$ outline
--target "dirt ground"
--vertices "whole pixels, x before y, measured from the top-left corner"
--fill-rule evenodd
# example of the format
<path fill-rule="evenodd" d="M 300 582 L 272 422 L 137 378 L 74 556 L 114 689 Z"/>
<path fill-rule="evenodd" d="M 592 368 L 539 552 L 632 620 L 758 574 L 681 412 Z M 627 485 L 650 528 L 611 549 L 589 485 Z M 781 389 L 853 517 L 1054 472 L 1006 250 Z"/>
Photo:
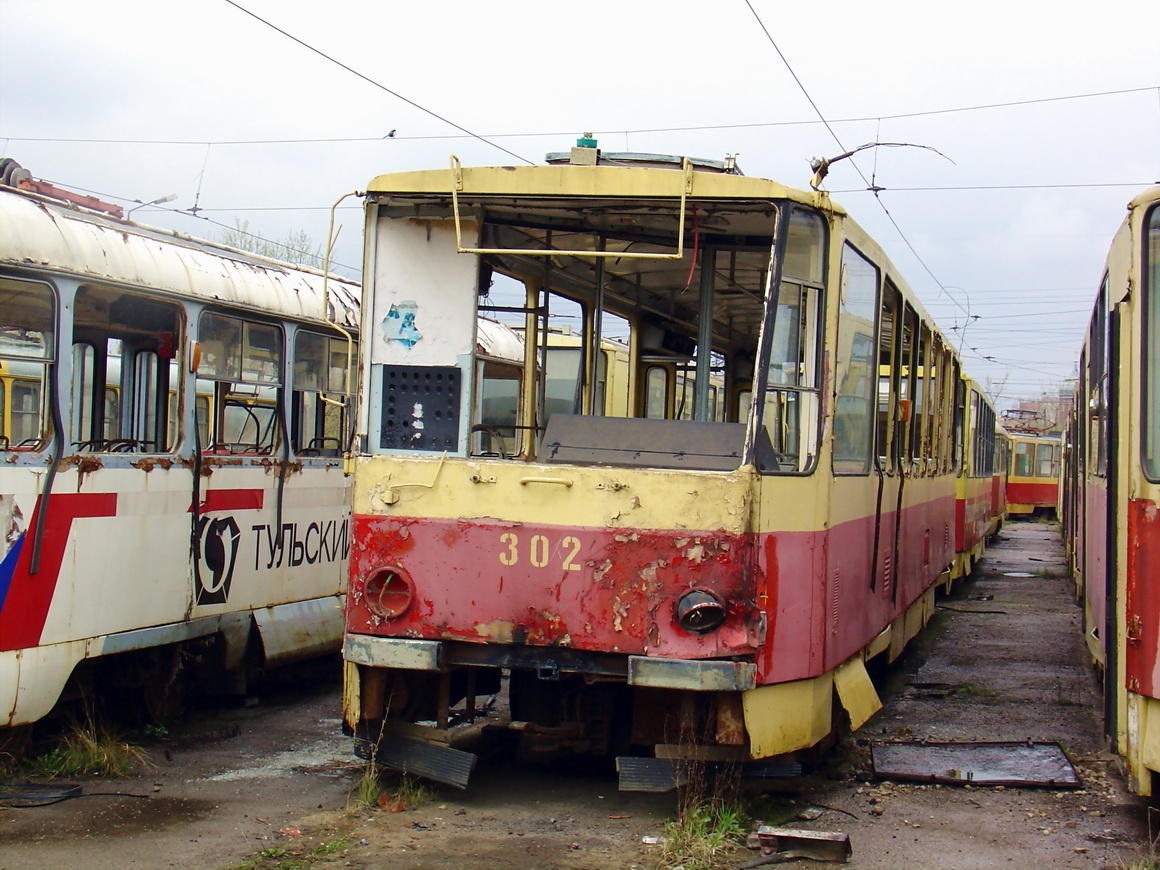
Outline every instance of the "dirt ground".
<path fill-rule="evenodd" d="M 1098 689 L 1079 634 L 1078 617 L 1053 524 L 1027 522 L 1008 525 L 970 582 L 944 600 L 927 631 L 879 682 L 885 708 L 806 777 L 780 783 L 775 793 L 753 796 L 753 814 L 770 823 L 848 834 L 854 850 L 850 866 L 865 868 L 1118 868 L 1148 853 L 1148 807 L 1125 791 L 1116 763 L 1104 750 L 1098 717 Z M 127 780 L 82 782 L 85 797 L 31 809 L 0 805 L 0 870 L 71 866 L 90 868 L 492 868 L 648 868 L 662 866 L 659 846 L 644 841 L 663 836 L 663 823 L 675 815 L 674 795 L 620 794 L 610 765 L 588 764 L 551 768 L 518 766 L 503 741 L 488 741 L 468 790 L 438 789 L 424 805 L 401 812 L 352 809 L 361 768 L 339 730 L 339 685 L 335 676 L 289 692 L 268 694 L 258 706 L 203 716 L 171 739 L 146 745 L 152 765 L 141 775 Z M 1079 790 L 922 785 L 874 780 L 869 762 L 871 742 L 921 739 L 956 741 L 1058 741 L 1074 763 L 1083 786 Z M 742 848 L 720 864 L 732 868 L 755 855 Z M 804 860 L 790 866 L 825 866 Z"/>

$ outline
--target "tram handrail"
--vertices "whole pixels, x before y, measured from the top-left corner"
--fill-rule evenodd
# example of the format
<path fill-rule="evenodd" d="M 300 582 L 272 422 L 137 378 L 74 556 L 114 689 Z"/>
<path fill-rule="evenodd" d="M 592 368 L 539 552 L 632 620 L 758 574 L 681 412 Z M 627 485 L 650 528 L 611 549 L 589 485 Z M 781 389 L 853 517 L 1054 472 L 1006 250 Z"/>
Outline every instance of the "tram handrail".
<path fill-rule="evenodd" d="M 686 157 L 682 158 L 683 183 L 681 187 L 678 224 L 682 231 L 678 233 L 678 245 L 675 253 L 636 252 L 619 250 L 613 251 L 564 250 L 548 248 L 527 249 L 509 248 L 480 248 L 463 246 L 458 194 L 463 188 L 462 166 L 457 155 L 451 155 L 451 170 L 454 181 L 451 190 L 456 239 L 457 252 L 480 255 L 508 255 L 545 257 L 566 256 L 601 258 L 672 260 L 682 260 L 684 252 L 684 224 L 687 196 L 692 192 L 693 180 L 692 162 Z"/>

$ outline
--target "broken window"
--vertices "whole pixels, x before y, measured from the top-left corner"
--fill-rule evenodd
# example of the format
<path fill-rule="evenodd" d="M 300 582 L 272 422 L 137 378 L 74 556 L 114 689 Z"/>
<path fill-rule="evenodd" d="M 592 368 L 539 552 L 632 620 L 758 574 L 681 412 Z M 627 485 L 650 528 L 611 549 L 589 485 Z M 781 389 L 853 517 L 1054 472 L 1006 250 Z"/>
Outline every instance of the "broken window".
<path fill-rule="evenodd" d="M 180 400 L 171 401 L 171 390 L 180 396 L 180 375 L 179 354 L 184 314 L 178 304 L 106 287 L 84 286 L 76 292 L 74 308 L 71 385 L 69 395 L 69 437 L 74 450 L 105 453 L 152 453 L 173 451 L 177 442 Z"/>

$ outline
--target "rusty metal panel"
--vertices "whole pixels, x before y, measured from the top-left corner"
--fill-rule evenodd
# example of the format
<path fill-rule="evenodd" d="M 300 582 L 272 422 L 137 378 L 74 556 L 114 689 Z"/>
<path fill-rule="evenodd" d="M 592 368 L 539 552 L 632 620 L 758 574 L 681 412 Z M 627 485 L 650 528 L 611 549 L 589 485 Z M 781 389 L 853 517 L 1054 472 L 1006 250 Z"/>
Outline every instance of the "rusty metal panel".
<path fill-rule="evenodd" d="M 756 687 L 756 665 L 751 663 L 724 661 L 706 661 L 652 658 L 641 656 L 630 656 L 628 663 L 628 684 L 636 686 L 645 686 L 703 691 L 745 691 Z"/>
<path fill-rule="evenodd" d="M 762 825 L 757 828 L 756 835 L 761 848 L 784 854 L 786 860 L 806 859 L 831 862 L 848 863 L 852 855 L 852 847 L 848 834 L 775 827 Z M 780 863 L 780 861 L 756 861 L 744 866 L 758 866 L 762 863 Z"/>
<path fill-rule="evenodd" d="M 1062 788 L 1079 788 L 1081 784 L 1069 760 L 1057 742 L 1005 742 L 872 744 L 872 762 L 877 778 L 953 784 L 1032 786 Z"/>

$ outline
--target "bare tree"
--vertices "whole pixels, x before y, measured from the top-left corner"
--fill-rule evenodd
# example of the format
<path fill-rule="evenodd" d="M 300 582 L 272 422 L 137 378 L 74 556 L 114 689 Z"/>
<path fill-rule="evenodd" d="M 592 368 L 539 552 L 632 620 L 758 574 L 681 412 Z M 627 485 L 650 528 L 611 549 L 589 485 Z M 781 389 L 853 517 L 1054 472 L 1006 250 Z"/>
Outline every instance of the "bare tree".
<path fill-rule="evenodd" d="M 320 247 L 314 243 L 304 230 L 293 230 L 280 242 L 267 239 L 250 231 L 248 220 L 235 218 L 235 227 L 224 230 L 219 241 L 225 245 L 267 257 L 298 265 L 305 265 L 320 269 L 323 264 Z"/>

